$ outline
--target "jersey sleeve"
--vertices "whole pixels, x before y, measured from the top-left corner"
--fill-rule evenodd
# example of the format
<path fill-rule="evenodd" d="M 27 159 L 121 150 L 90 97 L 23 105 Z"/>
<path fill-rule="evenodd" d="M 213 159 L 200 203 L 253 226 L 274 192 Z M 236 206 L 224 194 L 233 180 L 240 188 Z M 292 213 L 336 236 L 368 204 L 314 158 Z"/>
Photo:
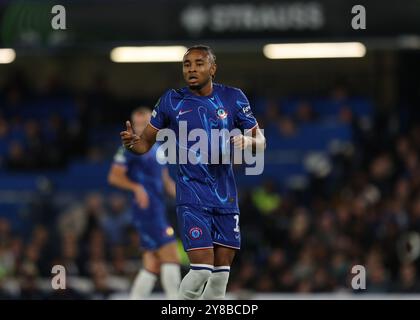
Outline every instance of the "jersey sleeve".
<path fill-rule="evenodd" d="M 152 112 L 151 120 L 150 121 L 150 125 L 159 130 L 164 128 L 168 126 L 169 122 L 168 113 L 168 106 L 169 92 L 165 92 L 159 99 L 156 104 Z"/>
<path fill-rule="evenodd" d="M 118 165 L 128 166 L 129 159 L 129 155 L 125 151 L 123 147 L 120 147 L 114 156 L 113 161 L 114 164 L 120 164 Z"/>
<path fill-rule="evenodd" d="M 248 130 L 253 128 L 257 125 L 257 121 L 254 116 L 252 112 L 250 104 L 247 98 L 243 92 L 239 89 L 237 89 L 236 100 L 236 105 L 237 109 L 236 112 L 235 123 L 236 127 L 242 130 Z"/>

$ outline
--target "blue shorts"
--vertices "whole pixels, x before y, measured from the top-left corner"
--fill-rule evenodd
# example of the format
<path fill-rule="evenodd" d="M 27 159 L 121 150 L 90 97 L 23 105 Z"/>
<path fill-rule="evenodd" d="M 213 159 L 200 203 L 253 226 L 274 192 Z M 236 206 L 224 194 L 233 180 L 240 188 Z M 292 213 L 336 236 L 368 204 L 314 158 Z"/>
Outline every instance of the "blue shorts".
<path fill-rule="evenodd" d="M 215 244 L 240 250 L 240 245 L 241 239 L 239 225 L 239 212 L 228 212 L 224 209 L 194 206 L 195 205 L 182 205 L 177 207 L 177 212 L 178 224 L 182 242 L 185 251 L 212 248 Z"/>
<path fill-rule="evenodd" d="M 174 230 L 167 221 L 164 207 L 149 206 L 147 209 L 140 209 L 135 203 L 132 207 L 132 214 L 133 222 L 140 236 L 140 246 L 147 250 L 154 251 L 166 244 L 175 241 Z"/>

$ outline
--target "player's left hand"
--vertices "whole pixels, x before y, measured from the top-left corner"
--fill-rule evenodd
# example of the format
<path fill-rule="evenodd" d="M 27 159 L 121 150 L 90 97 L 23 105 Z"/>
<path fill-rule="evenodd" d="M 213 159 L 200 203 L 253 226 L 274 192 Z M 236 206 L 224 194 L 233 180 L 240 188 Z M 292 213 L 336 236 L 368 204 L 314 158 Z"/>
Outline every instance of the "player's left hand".
<path fill-rule="evenodd" d="M 248 136 L 240 135 L 236 135 L 238 136 L 234 136 L 231 141 L 234 145 L 234 147 L 239 149 L 243 150 L 251 146 L 252 144 L 252 138 Z"/>

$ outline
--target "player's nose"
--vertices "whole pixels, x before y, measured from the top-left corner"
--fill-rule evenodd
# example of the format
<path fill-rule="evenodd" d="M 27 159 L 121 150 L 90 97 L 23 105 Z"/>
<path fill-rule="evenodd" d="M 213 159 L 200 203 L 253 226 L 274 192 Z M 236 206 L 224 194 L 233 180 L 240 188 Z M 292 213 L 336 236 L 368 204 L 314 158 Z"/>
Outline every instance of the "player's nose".
<path fill-rule="evenodd" d="M 195 64 L 191 64 L 188 68 L 188 73 L 192 74 L 190 73 L 195 73 L 196 71 L 196 69 Z"/>
<path fill-rule="evenodd" d="M 193 77 L 197 78 L 198 75 L 196 71 L 194 70 L 192 70 L 188 72 L 188 78 L 192 78 Z"/>

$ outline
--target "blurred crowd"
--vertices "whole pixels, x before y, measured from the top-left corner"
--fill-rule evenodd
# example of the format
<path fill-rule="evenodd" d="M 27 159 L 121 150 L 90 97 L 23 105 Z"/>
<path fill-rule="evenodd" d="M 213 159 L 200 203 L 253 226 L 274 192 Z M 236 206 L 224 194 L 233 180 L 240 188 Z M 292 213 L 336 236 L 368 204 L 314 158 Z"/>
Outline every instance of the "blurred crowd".
<path fill-rule="evenodd" d="M 106 150 L 97 147 L 98 141 L 91 138 L 98 129 L 119 127 L 130 113 L 134 102 L 125 100 L 119 101 L 111 94 L 105 77 L 99 74 L 95 78 L 89 89 L 72 95 L 62 82 L 58 76 L 52 75 L 42 90 L 35 90 L 29 86 L 24 74 L 19 71 L 12 72 L 6 83 L 0 90 L 0 169 L 11 171 L 36 171 L 42 169 L 51 170 L 65 168 L 71 160 L 80 157 L 99 162 L 109 156 Z"/>
<path fill-rule="evenodd" d="M 352 147 L 333 156 L 331 173 L 324 175 L 312 175 L 305 189 L 283 191 L 271 177 L 264 177 L 264 182 L 250 189 L 240 190 L 242 247 L 233 264 L 228 290 L 232 293 L 274 292 L 293 293 L 324 292 L 420 293 L 419 273 L 420 237 L 420 125 L 407 113 L 402 114 L 397 109 L 386 113 L 377 111 L 369 126 L 361 121 L 344 105 L 337 120 L 352 125 L 354 139 Z M 142 262 L 138 235 L 130 222 L 130 196 L 123 193 L 102 194 L 94 191 L 81 198 L 63 201 L 49 188 L 47 192 L 35 195 L 26 208 L 26 218 L 31 226 L 26 233 L 16 232 L 7 218 L 0 218 L 0 298 L 43 299 L 77 298 L 82 299 L 106 299 L 127 291 Z M 2 170 L 15 171 L 61 168 L 75 157 L 112 156 L 89 145 L 89 129 L 122 122 L 133 104 L 128 102 L 126 113 L 112 109 L 115 100 L 107 89 L 102 78 L 98 78 L 91 92 L 76 97 L 77 116 L 68 121 L 53 113 L 45 121 L 21 118 L 19 108 L 23 101 L 37 98 L 17 75 L 2 90 L 0 116 L 0 140 L 10 139 L 0 163 Z M 317 116 L 309 102 L 302 103 L 294 115 L 283 115 L 280 103 L 269 102 L 257 116 L 261 127 L 276 126 L 279 136 L 290 136 L 301 124 L 317 121 Z M 58 264 L 65 266 L 68 279 L 68 290 L 51 290 L 51 266 Z M 351 287 L 352 269 L 356 265 L 365 266 L 367 276 L 366 291 L 353 291 Z M 67 91 L 54 78 L 43 96 L 68 96 Z M 332 99 L 340 99 L 347 94 L 345 88 L 338 87 L 331 94 Z M 168 204 L 169 219 L 175 224 L 173 203 Z M 184 255 L 183 260 L 186 272 L 187 266 Z"/>
<path fill-rule="evenodd" d="M 66 206 L 64 211 L 59 209 L 54 202 L 49 204 L 56 213 L 56 217 L 51 217 L 51 221 L 46 221 L 44 216 L 41 220 L 34 217 L 30 217 L 33 227 L 26 238 L 12 232 L 10 224 L 6 219 L 0 219 L 0 297 L 31 299 L 54 299 L 58 298 L 93 299 L 105 299 L 114 293 L 127 291 L 132 280 L 138 271 L 141 265 L 138 234 L 131 226 L 129 214 L 127 210 L 127 199 L 124 195 L 116 193 L 112 195 L 107 199 L 100 193 L 93 193 L 86 196 L 85 201 L 72 203 Z M 65 267 L 67 280 L 66 286 L 68 290 L 51 291 L 52 265 L 61 265 Z M 29 209 L 36 211 L 36 204 L 32 204 Z"/>
<path fill-rule="evenodd" d="M 377 115 L 370 127 L 364 129 L 352 115 L 346 113 L 346 117 L 352 124 L 355 134 L 353 149 L 334 156 L 332 172 L 326 176 L 313 175 L 307 189 L 280 194 L 271 180 L 253 190 L 245 192 L 241 208 L 242 232 L 245 244 L 231 276 L 230 290 L 255 290 L 259 292 L 329 292 L 336 291 L 353 292 L 351 284 L 353 266 L 360 265 L 364 267 L 367 275 L 365 293 L 419 293 L 420 251 L 420 126 L 417 121 L 408 121 L 406 127 L 401 126 L 392 113 L 385 117 Z"/>

